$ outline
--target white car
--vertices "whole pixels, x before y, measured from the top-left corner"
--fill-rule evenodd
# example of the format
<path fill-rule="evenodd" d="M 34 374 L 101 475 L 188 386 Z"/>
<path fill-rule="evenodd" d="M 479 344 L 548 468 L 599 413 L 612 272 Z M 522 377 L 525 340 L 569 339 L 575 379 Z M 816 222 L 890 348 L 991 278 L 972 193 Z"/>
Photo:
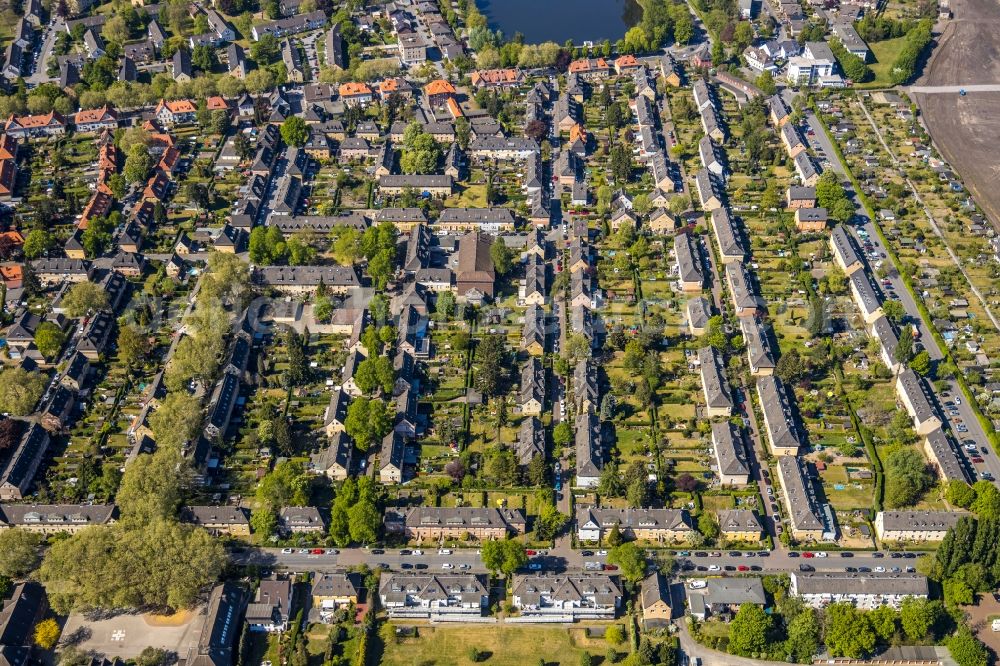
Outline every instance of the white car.
<path fill-rule="evenodd" d="M 443 549 L 439 549 L 438 554 L 441 555 L 449 555 L 453 553 L 450 549 L 446 549 L 442 548 Z"/>
<path fill-rule="evenodd" d="M 873 571 L 877 573 L 883 573 L 886 571 L 885 567 L 881 566 L 878 566 L 874 567 Z"/>
<path fill-rule="evenodd" d="M 453 569 L 454 567 L 455 566 L 450 563 L 446 562 L 441 564 L 441 568 L 444 569 Z"/>
<path fill-rule="evenodd" d="M 714 572 L 720 571 L 721 569 L 722 568 L 718 565 L 713 565 L 715 564 L 708 566 L 708 570 Z"/>
<path fill-rule="evenodd" d="M 283 548 L 281 551 L 282 554 L 289 554 L 293 553 L 293 549 L 291 548 Z"/>
<path fill-rule="evenodd" d="M 825 558 L 828 556 L 826 552 L 816 552 L 815 555 L 816 558 Z"/>
<path fill-rule="evenodd" d="M 607 555 L 607 551 L 605 550 L 598 550 L 596 553 L 597 556 L 605 556 Z"/>
<path fill-rule="evenodd" d="M 694 580 L 689 583 L 689 589 L 703 589 L 707 587 L 707 581 L 701 580 Z"/>

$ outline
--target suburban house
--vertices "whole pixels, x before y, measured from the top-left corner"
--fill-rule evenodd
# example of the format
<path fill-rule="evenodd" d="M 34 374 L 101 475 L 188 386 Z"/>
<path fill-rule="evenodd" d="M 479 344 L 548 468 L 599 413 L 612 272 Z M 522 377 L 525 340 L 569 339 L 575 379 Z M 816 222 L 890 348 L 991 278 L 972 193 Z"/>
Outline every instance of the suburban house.
<path fill-rule="evenodd" d="M 693 530 L 689 516 L 685 510 L 667 509 L 643 509 L 629 508 L 623 509 L 590 507 L 580 506 L 576 510 L 577 536 L 580 541 L 600 542 L 616 525 L 624 537 L 645 541 L 663 543 L 677 543 L 685 541 Z"/>
<path fill-rule="evenodd" d="M 818 541 L 825 537 L 826 532 L 812 479 L 806 476 L 805 463 L 793 455 L 778 455 L 778 475 L 786 510 L 790 520 L 790 530 L 793 538 L 804 541 Z"/>
<path fill-rule="evenodd" d="M 721 536 L 727 541 L 732 542 L 755 543 L 759 542 L 763 531 L 763 527 L 758 517 L 753 511 L 745 509 L 726 509 L 718 512 L 717 516 Z"/>
<path fill-rule="evenodd" d="M 739 319 L 740 328 L 746 348 L 751 374 L 759 377 L 773 374 L 777 365 L 777 361 L 771 339 L 769 324 L 756 317 L 743 317 Z"/>
<path fill-rule="evenodd" d="M 363 585 L 360 573 L 341 571 L 332 572 L 315 572 L 312 577 L 312 586 L 310 594 L 312 608 L 317 611 L 321 619 L 326 619 L 338 608 L 358 603 L 359 593 Z"/>
<path fill-rule="evenodd" d="M 762 606 L 768 602 L 761 579 L 755 576 L 750 577 L 728 578 L 715 577 L 706 579 L 703 587 L 693 588 L 689 585 L 685 589 L 687 596 L 690 616 L 703 621 L 710 616 L 733 616 L 741 604 L 748 603 Z"/>
<path fill-rule="evenodd" d="M 641 581 L 639 599 L 642 611 L 643 626 L 648 629 L 669 627 L 672 615 L 671 602 L 671 595 L 665 578 L 658 570 Z"/>
<path fill-rule="evenodd" d="M 288 579 L 269 578 L 260 581 L 256 591 L 249 603 L 246 610 L 246 621 L 249 629 L 256 632 L 279 633 L 288 629 L 290 618 L 292 594 L 292 581 Z"/>
<path fill-rule="evenodd" d="M 181 511 L 181 521 L 201 526 L 214 535 L 243 536 L 250 536 L 250 523 L 246 510 L 240 507 L 226 506 L 204 505 L 200 506 L 184 506 Z"/>
<path fill-rule="evenodd" d="M 698 357 L 700 374 L 703 387 L 703 392 L 706 403 L 705 409 L 707 417 L 727 417 L 732 415 L 733 403 L 725 373 L 724 362 L 721 356 L 713 347 L 707 346 L 698 350 Z"/>
<path fill-rule="evenodd" d="M 5 466 L 0 469 L 0 501 L 20 500 L 24 499 L 50 443 L 49 433 L 40 425 L 33 423 L 26 427 L 17 446 L 10 455 Z"/>
<path fill-rule="evenodd" d="M 942 427 L 942 422 L 928 395 L 928 390 L 925 381 L 911 369 L 907 368 L 897 375 L 895 386 L 898 400 L 904 407 L 914 423 L 914 428 L 918 435 L 925 436 Z"/>

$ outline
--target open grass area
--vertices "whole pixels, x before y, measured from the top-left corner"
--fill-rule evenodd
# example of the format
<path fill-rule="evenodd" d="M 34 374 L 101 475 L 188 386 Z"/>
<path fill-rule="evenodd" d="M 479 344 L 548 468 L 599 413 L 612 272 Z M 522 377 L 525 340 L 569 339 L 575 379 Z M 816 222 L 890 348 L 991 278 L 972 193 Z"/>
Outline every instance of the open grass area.
<path fill-rule="evenodd" d="M 894 61 L 905 43 L 905 37 L 869 43 L 874 62 L 870 63 L 869 66 L 875 76 L 874 80 L 864 84 L 860 87 L 881 87 L 889 85 L 889 75 Z"/>
<path fill-rule="evenodd" d="M 394 624 L 388 622 L 380 633 L 384 643 L 384 652 L 380 661 L 383 666 L 410 666 L 415 663 L 439 666 L 472 664 L 467 652 L 473 647 L 491 654 L 487 662 L 492 666 L 519 666 L 538 663 L 541 658 L 548 664 L 575 665 L 580 664 L 580 654 L 586 649 L 593 654 L 603 655 L 607 647 L 603 640 L 586 638 L 584 629 L 568 629 L 556 627 L 517 627 L 501 625 L 446 627 L 418 627 L 418 637 L 396 640 Z"/>

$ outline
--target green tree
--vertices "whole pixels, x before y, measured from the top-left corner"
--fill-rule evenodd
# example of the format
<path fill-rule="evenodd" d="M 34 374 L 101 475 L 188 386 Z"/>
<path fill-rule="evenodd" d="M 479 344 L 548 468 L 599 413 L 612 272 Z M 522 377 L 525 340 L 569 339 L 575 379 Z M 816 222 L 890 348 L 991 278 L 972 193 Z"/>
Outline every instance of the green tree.
<path fill-rule="evenodd" d="M 251 44 L 251 57 L 261 68 L 277 59 L 280 51 L 279 40 L 272 34 L 268 33 L 261 36 L 259 40 Z"/>
<path fill-rule="evenodd" d="M 757 657 L 764 653 L 768 642 L 768 636 L 771 630 L 771 620 L 760 605 L 750 602 L 741 604 L 729 627 L 729 643 L 728 648 L 731 654 L 746 657 Z"/>
<path fill-rule="evenodd" d="M 940 601 L 909 597 L 903 600 L 900 610 L 900 620 L 903 631 L 909 639 L 919 643 L 931 638 L 933 629 L 940 620 L 944 610 Z"/>
<path fill-rule="evenodd" d="M 351 436 L 359 450 L 364 452 L 381 441 L 392 429 L 391 413 L 382 400 L 369 399 L 362 397 L 353 400 L 349 406 L 345 422 L 345 431 Z"/>
<path fill-rule="evenodd" d="M 158 448 L 153 454 L 140 454 L 126 467 L 116 499 L 121 513 L 121 522 L 141 526 L 147 525 L 158 519 L 174 518 L 180 505 L 184 490 L 190 483 L 191 474 L 189 464 L 179 451 L 162 448 Z"/>
<path fill-rule="evenodd" d="M 952 657 L 959 666 L 987 666 L 990 662 L 989 653 L 985 645 L 975 636 L 967 625 L 961 625 L 954 635 L 948 638 L 945 643 Z"/>
<path fill-rule="evenodd" d="M 66 334 L 60 327 L 51 322 L 45 321 L 38 325 L 35 332 L 34 337 L 35 344 L 41 354 L 51 360 L 58 354 L 66 340 Z"/>
<path fill-rule="evenodd" d="M 888 455 L 884 463 L 885 471 L 885 497 L 886 505 L 891 508 L 898 508 L 914 505 L 931 486 L 933 482 L 933 476 L 929 471 L 922 455 L 913 449 L 909 448 L 899 448 Z"/>
<path fill-rule="evenodd" d="M 766 95 L 773 95 L 776 91 L 776 86 L 773 75 L 770 71 L 764 71 L 756 78 L 755 83 L 758 88 Z"/>
<path fill-rule="evenodd" d="M 524 545 L 508 538 L 500 540 L 491 540 L 483 542 L 481 548 L 482 561 L 485 567 L 495 574 L 499 573 L 507 577 L 527 565 L 528 559 Z"/>
<path fill-rule="evenodd" d="M 791 658 L 798 663 L 812 663 L 813 656 L 817 653 L 820 639 L 820 625 L 815 611 L 810 608 L 804 608 L 788 623 L 787 634 L 787 650 Z"/>
<path fill-rule="evenodd" d="M 191 606 L 211 583 L 217 580 L 227 559 L 222 543 L 197 526 L 179 524 L 174 520 L 155 519 L 141 524 L 120 523 L 110 526 L 91 526 L 51 545 L 38 572 L 38 578 L 44 584 L 52 608 L 60 614 L 73 610 L 101 610 L 148 607 L 169 611 Z"/>
<path fill-rule="evenodd" d="M 149 426 L 152 431 L 158 448 L 178 452 L 188 443 L 197 437 L 201 429 L 203 418 L 200 401 L 198 398 L 184 391 L 172 391 L 161 401 L 160 406 L 149 416 Z"/>
<path fill-rule="evenodd" d="M 953 479 L 948 482 L 945 493 L 946 500 L 954 506 L 962 508 L 969 508 L 976 498 L 976 493 L 968 483 L 958 479 Z"/>
<path fill-rule="evenodd" d="M 646 576 L 646 561 L 643 551 L 635 543 L 629 542 L 620 545 L 614 548 L 609 552 L 607 561 L 618 566 L 623 577 L 634 584 Z"/>
<path fill-rule="evenodd" d="M 106 308 L 108 303 L 106 291 L 95 282 L 80 282 L 71 287 L 63 297 L 62 306 L 67 315 L 74 318 Z"/>
<path fill-rule="evenodd" d="M 371 543 L 377 539 L 378 528 L 381 522 L 381 515 L 374 503 L 370 500 L 362 499 L 348 509 L 349 528 L 351 539 L 357 543 Z"/>
<path fill-rule="evenodd" d="M 876 644 L 876 635 L 874 630 L 863 612 L 848 604 L 842 603 L 834 603 L 826 608 L 826 622 L 825 643 L 831 656 L 838 657 L 842 656 L 854 659 L 860 658 L 871 653 Z"/>
<path fill-rule="evenodd" d="M 894 323 L 899 324 L 906 315 L 905 309 L 900 301 L 895 299 L 888 299 L 882 303 L 883 314 Z"/>
<path fill-rule="evenodd" d="M 400 160 L 400 168 L 407 174 L 423 173 L 431 173 L 435 171 L 442 156 L 442 151 L 440 146 L 433 136 L 426 132 L 418 122 L 414 121 L 410 123 L 404 133 L 402 145 L 402 154 Z"/>
<path fill-rule="evenodd" d="M 146 360 L 151 349 L 149 338 L 133 325 L 121 325 L 117 338 L 118 358 L 130 368 L 137 364 Z"/>
<path fill-rule="evenodd" d="M 508 274 L 512 267 L 514 257 L 514 253 L 506 244 L 501 237 L 496 237 L 493 241 L 490 247 L 490 256 L 493 263 L 496 274 L 501 277 Z"/>
<path fill-rule="evenodd" d="M 50 232 L 40 229 L 33 229 L 26 236 L 22 247 L 22 251 L 26 259 L 34 259 L 41 256 L 55 245 L 55 240 Z"/>
<path fill-rule="evenodd" d="M 7 413 L 14 416 L 25 416 L 33 412 L 48 383 L 47 378 L 37 371 L 29 371 L 19 367 L 10 367 L 0 371 L 0 412 Z"/>
<path fill-rule="evenodd" d="M 911 360 L 909 366 L 913 371 L 922 376 L 929 376 L 931 369 L 931 361 L 929 353 L 925 350 L 923 350 L 915 355 Z"/>
<path fill-rule="evenodd" d="M 140 143 L 131 146 L 127 155 L 124 167 L 122 172 L 126 180 L 129 184 L 144 182 L 149 171 L 152 165 L 152 159 L 147 146 Z"/>
<path fill-rule="evenodd" d="M 0 576 L 16 580 L 23 578 L 36 569 L 41 557 L 40 547 L 42 542 L 42 536 L 20 528 L 0 529 Z"/>
<path fill-rule="evenodd" d="M 282 123 L 280 131 L 282 138 L 288 145 L 299 147 L 303 146 L 308 140 L 310 135 L 310 131 L 309 127 L 303 118 L 298 116 L 290 116 Z"/>
<path fill-rule="evenodd" d="M 904 364 L 908 364 L 912 359 L 914 355 L 913 331 L 912 326 L 907 326 L 901 330 L 898 344 L 894 353 L 895 360 Z M 892 301 L 886 301 L 887 304 Z"/>

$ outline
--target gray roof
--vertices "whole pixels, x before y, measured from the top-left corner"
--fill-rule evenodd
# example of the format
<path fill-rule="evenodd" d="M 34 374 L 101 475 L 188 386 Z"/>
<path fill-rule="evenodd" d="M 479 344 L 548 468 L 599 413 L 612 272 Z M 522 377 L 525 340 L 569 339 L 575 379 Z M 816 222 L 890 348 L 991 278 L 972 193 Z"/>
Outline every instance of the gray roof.
<path fill-rule="evenodd" d="M 602 508 L 590 506 L 578 506 L 576 513 L 577 527 L 583 527 L 587 522 L 592 522 L 598 525 L 603 529 L 609 529 L 616 525 L 623 529 L 658 529 L 682 531 L 687 531 L 692 529 L 690 518 L 686 510 L 678 509 L 624 508 Z"/>
<path fill-rule="evenodd" d="M 937 416 L 937 412 L 928 397 L 926 384 L 924 380 L 911 369 L 907 368 L 898 374 L 898 384 L 906 395 L 912 407 L 916 413 L 916 419 L 922 423 Z"/>
<path fill-rule="evenodd" d="M 850 266 L 856 263 L 863 264 L 859 249 L 853 238 L 843 225 L 837 225 L 833 230 L 831 234 L 831 243 L 834 251 L 845 266 Z"/>
<path fill-rule="evenodd" d="M 280 287 L 284 286 L 311 287 L 318 286 L 321 279 L 326 286 L 348 287 L 361 285 L 354 267 L 340 266 L 271 266 L 269 267 L 259 267 L 254 271 L 253 279 L 256 284 L 267 286 Z"/>
<path fill-rule="evenodd" d="M 117 514 L 115 505 L 109 504 L 90 505 L 86 504 L 64 505 L 22 504 L 1 504 L 0 509 L 0 525 L 17 526 L 76 527 L 82 525 L 108 524 Z"/>
<path fill-rule="evenodd" d="M 786 509 L 791 510 L 790 519 L 793 529 L 802 530 L 821 530 L 824 526 L 819 514 L 815 496 L 815 490 L 812 486 L 812 481 L 805 476 L 800 459 L 794 456 L 783 455 L 778 457 L 778 464 L 782 482 L 782 487 L 786 500 Z"/>
<path fill-rule="evenodd" d="M 711 224 L 723 253 L 729 256 L 738 256 L 742 257 L 747 254 L 747 250 L 734 219 L 725 207 L 721 207 L 712 211 L 711 218 Z"/>
<path fill-rule="evenodd" d="M 765 422 L 772 448 L 780 448 L 801 447 L 803 443 L 799 433 L 798 422 L 792 410 L 793 396 L 786 388 L 781 380 L 774 376 L 763 376 L 758 378 L 757 383 L 758 394 L 762 408 L 766 417 Z"/>
<path fill-rule="evenodd" d="M 700 373 L 707 405 L 712 408 L 725 408 L 732 409 L 733 403 L 721 356 L 713 347 L 707 346 L 698 350 L 698 357 L 700 364 Z"/>
<path fill-rule="evenodd" d="M 379 177 L 379 186 L 395 188 L 402 187 L 412 187 L 418 190 L 423 187 L 437 188 L 446 187 L 451 187 L 453 183 L 453 179 L 450 175 L 428 174 L 403 174 L 399 175 L 387 175 Z"/>
<path fill-rule="evenodd" d="M 905 530 L 945 531 L 956 525 L 959 520 L 969 514 L 959 511 L 886 511 L 880 512 L 885 530 L 896 531 Z"/>
<path fill-rule="evenodd" d="M 762 526 L 760 520 L 754 512 L 746 509 L 728 509 L 717 512 L 717 518 L 722 532 L 749 531 L 762 531 Z"/>
<path fill-rule="evenodd" d="M 582 603 L 588 606 L 591 599 L 596 607 L 615 607 L 620 604 L 622 596 L 622 586 L 617 576 L 603 573 L 587 573 L 583 574 L 556 575 L 544 574 L 515 575 L 512 584 L 513 595 L 519 598 L 522 605 L 540 607 L 545 599 L 549 599 L 572 605 Z"/>
<path fill-rule="evenodd" d="M 543 425 L 537 417 L 531 416 L 523 420 L 518 432 L 518 436 L 514 446 L 516 455 L 520 465 L 527 465 L 535 456 L 545 456 L 545 433 Z"/>
<path fill-rule="evenodd" d="M 968 482 L 972 480 L 963 461 L 964 457 L 958 453 L 956 445 L 952 441 L 941 429 L 936 429 L 926 436 L 926 444 L 933 452 L 938 464 L 940 473 L 944 480 L 950 481 L 954 479 Z"/>
<path fill-rule="evenodd" d="M 765 307 L 763 300 L 757 293 L 750 274 L 746 267 L 741 262 L 730 262 L 725 264 L 725 270 L 726 282 L 729 287 L 734 304 L 739 308 L 756 309 Z"/>
<path fill-rule="evenodd" d="M 712 440 L 720 473 L 737 476 L 751 474 L 747 460 L 745 446 L 741 434 L 731 422 L 726 421 L 712 423 Z"/>
<path fill-rule="evenodd" d="M 687 301 L 687 315 L 692 326 L 699 328 L 706 326 L 711 316 L 711 312 L 709 303 L 705 298 L 698 296 Z"/>
<path fill-rule="evenodd" d="M 897 595 L 926 597 L 928 593 L 928 580 L 920 574 L 894 573 L 801 572 L 792 572 L 791 576 L 794 582 L 794 588 L 798 595 L 866 595 L 893 596 Z"/>
<path fill-rule="evenodd" d="M 576 472 L 578 476 L 595 477 L 599 475 L 603 466 L 603 451 L 600 422 L 593 413 L 579 414 L 576 419 L 575 432 Z"/>
<path fill-rule="evenodd" d="M 680 279 L 684 282 L 693 282 L 704 285 L 704 275 L 697 241 L 693 236 L 686 234 L 678 234 L 674 239 L 674 248 Z"/>
<path fill-rule="evenodd" d="M 737 606 L 743 603 L 752 603 L 762 605 L 766 603 L 766 598 L 761 579 L 757 577 L 742 577 L 740 578 L 711 578 L 707 580 L 707 586 L 703 590 L 706 604 L 710 606 L 718 605 L 727 606 Z"/>
<path fill-rule="evenodd" d="M 739 323 L 749 357 L 753 366 L 758 369 L 775 368 L 776 362 L 767 323 L 754 317 L 741 317 Z"/>
<path fill-rule="evenodd" d="M 405 517 L 406 526 L 412 528 L 428 527 L 471 528 L 483 529 L 490 528 L 503 528 L 513 532 L 525 532 L 526 520 L 522 511 L 518 509 L 501 509 L 489 507 L 414 507 L 407 511 Z"/>
<path fill-rule="evenodd" d="M 530 357 L 525 363 L 522 369 L 521 376 L 520 397 L 521 405 L 533 399 L 543 404 L 545 399 L 545 375 L 540 361 L 535 357 Z"/>

